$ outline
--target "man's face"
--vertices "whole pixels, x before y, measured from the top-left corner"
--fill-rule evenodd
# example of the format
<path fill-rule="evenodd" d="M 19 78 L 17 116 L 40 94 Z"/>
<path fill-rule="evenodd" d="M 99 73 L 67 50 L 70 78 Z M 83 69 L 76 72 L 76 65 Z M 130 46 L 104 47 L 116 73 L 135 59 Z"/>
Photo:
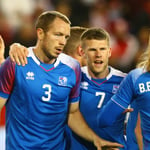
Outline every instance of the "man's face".
<path fill-rule="evenodd" d="M 46 32 L 43 31 L 43 36 L 41 36 L 41 43 L 40 41 L 41 45 L 41 49 L 42 49 L 44 54 L 46 55 L 48 59 L 56 59 L 58 56 L 62 51 L 70 35 L 70 25 L 65 22 L 62 20 L 58 18 L 56 18 L 52 24 L 50 26 L 48 31 Z"/>
<path fill-rule="evenodd" d="M 109 58 L 111 55 L 111 50 L 108 44 L 108 41 L 106 40 L 97 40 L 93 39 L 91 40 L 84 40 L 84 46 L 85 56 L 87 60 L 88 70 L 91 76 L 95 78 L 105 78 L 107 76 L 108 72 L 108 62 Z"/>

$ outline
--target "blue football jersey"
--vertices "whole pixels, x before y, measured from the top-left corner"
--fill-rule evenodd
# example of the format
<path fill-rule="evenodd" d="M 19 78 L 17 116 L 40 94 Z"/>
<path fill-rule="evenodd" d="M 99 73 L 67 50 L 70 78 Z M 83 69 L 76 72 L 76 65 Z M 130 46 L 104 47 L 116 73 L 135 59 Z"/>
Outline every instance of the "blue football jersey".
<path fill-rule="evenodd" d="M 101 113 L 101 109 L 110 99 L 117 91 L 119 87 L 120 83 L 126 75 L 126 74 L 122 72 L 111 67 L 109 67 L 110 72 L 108 76 L 106 78 L 102 79 L 92 79 L 88 73 L 87 67 L 82 67 L 82 72 L 80 101 L 80 110 L 84 118 L 90 127 L 101 137 L 105 139 L 113 142 L 117 142 L 123 144 L 125 148 L 127 146 L 126 145 L 124 137 L 124 123 L 125 115 L 121 117 L 117 120 L 113 126 L 104 128 L 99 128 L 97 124 L 97 113 Z M 85 141 L 73 133 L 73 140 L 72 145 L 75 146 L 81 147 L 77 149 L 85 149 L 85 147 L 90 150 L 95 149 L 94 145 L 93 144 L 86 141 Z M 79 142 L 77 145 L 77 141 Z"/>
<path fill-rule="evenodd" d="M 141 126 L 143 138 L 143 142 L 144 146 L 143 149 L 145 150 L 149 150 L 150 148 L 150 128 L 149 130 L 150 124 L 150 80 L 150 74 L 149 72 L 145 72 L 144 69 L 142 69 L 138 68 L 131 71 L 128 75 L 123 81 L 120 86 L 120 88 L 117 93 L 117 94 L 112 97 L 110 102 L 106 104 L 106 105 L 103 109 L 102 114 L 98 116 L 98 119 L 101 120 L 101 126 L 99 122 L 100 127 L 110 123 L 111 124 L 128 106 L 130 104 L 134 101 L 136 101 L 136 106 L 140 114 L 141 120 Z M 110 111 L 109 112 L 109 114 L 106 112 L 111 108 L 116 109 L 115 115 L 111 114 L 114 112 Z M 108 118 L 104 118 L 108 115 L 111 115 L 110 114 L 113 115 L 112 119 Z"/>
<path fill-rule="evenodd" d="M 0 69 L 0 96 L 7 99 L 6 106 L 6 150 L 18 150 L 22 149 L 29 150 L 66 150 L 66 146 L 65 129 L 66 122 L 68 109 L 68 103 L 76 102 L 79 100 L 79 96 L 81 76 L 81 71 L 79 63 L 76 60 L 65 54 L 60 54 L 54 64 L 45 64 L 39 61 L 32 51 L 32 48 L 29 48 L 28 64 L 24 66 L 20 66 L 10 61 L 9 57 L 7 59 Z"/>

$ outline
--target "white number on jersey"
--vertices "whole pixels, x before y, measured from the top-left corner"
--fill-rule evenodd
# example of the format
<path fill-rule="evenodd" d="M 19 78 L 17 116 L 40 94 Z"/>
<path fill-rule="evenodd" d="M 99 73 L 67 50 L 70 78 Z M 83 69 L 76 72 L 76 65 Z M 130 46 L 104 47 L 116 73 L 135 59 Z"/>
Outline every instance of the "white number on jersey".
<path fill-rule="evenodd" d="M 42 88 L 45 90 L 45 96 L 42 96 L 42 100 L 45 101 L 50 101 L 51 97 L 51 85 L 47 84 L 44 84 Z"/>
<path fill-rule="evenodd" d="M 102 105 L 105 97 L 105 93 L 103 92 L 96 92 L 96 96 L 100 96 L 100 98 L 99 102 L 97 106 L 97 108 L 101 108 Z"/>

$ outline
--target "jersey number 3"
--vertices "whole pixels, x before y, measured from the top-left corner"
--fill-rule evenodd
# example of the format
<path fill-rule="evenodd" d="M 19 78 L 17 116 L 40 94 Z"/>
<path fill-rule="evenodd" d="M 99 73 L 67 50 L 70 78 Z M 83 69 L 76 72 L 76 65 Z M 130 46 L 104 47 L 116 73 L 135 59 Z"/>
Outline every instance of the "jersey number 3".
<path fill-rule="evenodd" d="M 47 84 L 44 84 L 42 88 L 43 88 L 45 92 L 44 95 L 43 97 L 42 95 L 42 100 L 45 101 L 50 101 L 51 97 L 51 89 L 52 91 L 51 85 Z"/>

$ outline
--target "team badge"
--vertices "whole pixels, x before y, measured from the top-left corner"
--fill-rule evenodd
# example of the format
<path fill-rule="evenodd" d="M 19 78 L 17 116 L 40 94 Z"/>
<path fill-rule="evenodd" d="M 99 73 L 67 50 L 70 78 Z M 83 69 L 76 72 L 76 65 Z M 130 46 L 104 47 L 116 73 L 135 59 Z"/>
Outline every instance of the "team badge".
<path fill-rule="evenodd" d="M 119 88 L 119 85 L 113 85 L 112 93 L 114 93 L 115 94 Z"/>
<path fill-rule="evenodd" d="M 60 76 L 58 81 L 58 85 L 65 86 L 67 85 L 67 77 Z"/>

